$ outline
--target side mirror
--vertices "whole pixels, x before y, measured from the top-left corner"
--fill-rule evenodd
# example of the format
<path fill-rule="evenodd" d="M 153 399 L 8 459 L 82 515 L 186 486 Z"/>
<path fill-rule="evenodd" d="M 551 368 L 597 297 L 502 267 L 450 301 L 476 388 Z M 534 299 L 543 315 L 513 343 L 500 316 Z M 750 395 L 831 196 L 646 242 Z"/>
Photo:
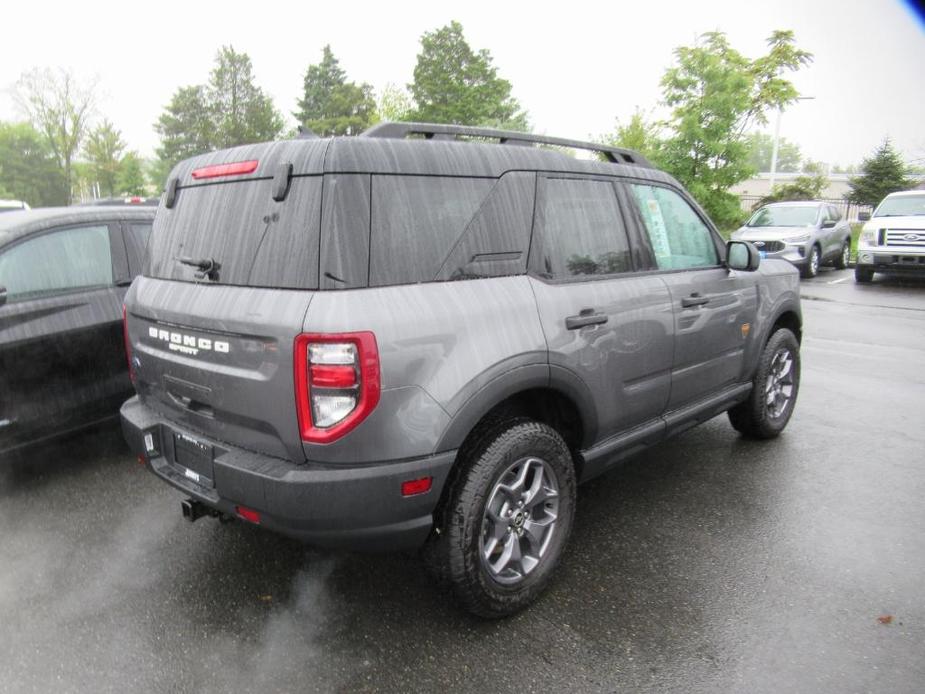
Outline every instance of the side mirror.
<path fill-rule="evenodd" d="M 760 255 L 757 249 L 752 243 L 744 241 L 728 241 L 726 248 L 727 252 L 726 259 L 726 264 L 728 268 L 733 270 L 754 271 L 759 267 L 760 259 Z"/>
<path fill-rule="evenodd" d="M 867 211 L 860 211 L 858 214 L 858 222 L 868 222 L 871 218 L 871 213 Z"/>
<path fill-rule="evenodd" d="M 7 289 L 4 287 L 0 286 L 0 306 L 6 305 L 5 304 L 7 300 Z"/>
<path fill-rule="evenodd" d="M 825 220 L 822 224 L 822 228 L 825 229 L 829 229 L 834 228 L 836 224 L 836 220 L 827 219 L 829 220 Z"/>

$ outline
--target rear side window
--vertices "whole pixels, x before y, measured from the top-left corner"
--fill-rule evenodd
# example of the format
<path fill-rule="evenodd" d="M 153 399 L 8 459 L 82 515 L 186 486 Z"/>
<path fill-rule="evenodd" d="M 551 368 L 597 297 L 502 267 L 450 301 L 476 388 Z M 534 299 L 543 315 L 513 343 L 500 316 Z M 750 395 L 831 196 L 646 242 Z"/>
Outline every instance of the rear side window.
<path fill-rule="evenodd" d="M 612 183 L 605 181 L 569 178 L 548 178 L 543 181 L 541 196 L 538 205 L 534 247 L 531 252 L 531 266 L 541 276 L 551 279 L 559 279 L 620 273 L 632 270 L 632 263 L 627 236 Z"/>
<path fill-rule="evenodd" d="M 370 243 L 370 286 L 425 282 L 434 280 L 448 255 L 479 210 L 495 183 L 495 179 L 488 179 L 418 176 L 372 176 Z"/>
<path fill-rule="evenodd" d="M 219 266 L 210 283 L 261 287 L 315 289 L 318 285 L 319 236 L 322 176 L 294 177 L 285 201 L 277 202 L 272 199 L 272 180 L 257 179 L 193 186 L 180 189 L 175 206 L 171 209 L 162 206 L 158 212 L 148 245 L 144 274 L 151 277 L 187 281 L 204 281 L 196 277 L 197 268 L 180 262 L 181 258 L 212 261 Z"/>
<path fill-rule="evenodd" d="M 112 260 L 108 225 L 61 229 L 25 240 L 0 253 L 0 286 L 6 287 L 9 301 L 43 295 L 94 287 L 109 286 L 113 283 Z"/>
<path fill-rule="evenodd" d="M 146 247 L 152 228 L 152 224 L 148 222 L 134 222 L 125 224 L 125 241 L 129 264 L 130 272 L 133 276 L 141 272 L 142 264 Z"/>
<path fill-rule="evenodd" d="M 720 262 L 712 234 L 688 202 L 672 190 L 658 186 L 629 184 L 653 249 L 658 269 L 681 269 L 714 266 Z"/>

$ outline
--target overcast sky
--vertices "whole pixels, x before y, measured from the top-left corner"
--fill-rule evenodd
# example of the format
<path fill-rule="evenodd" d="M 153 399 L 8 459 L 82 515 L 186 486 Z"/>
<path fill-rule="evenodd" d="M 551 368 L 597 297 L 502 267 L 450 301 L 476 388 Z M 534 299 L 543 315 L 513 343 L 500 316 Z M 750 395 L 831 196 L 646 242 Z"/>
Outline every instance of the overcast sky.
<path fill-rule="evenodd" d="M 717 29 L 727 33 L 733 46 L 752 58 L 764 52 L 764 39 L 776 28 L 795 30 L 797 45 L 814 53 L 814 63 L 793 78 L 802 94 L 816 98 L 792 105 L 782 116 L 781 136 L 799 143 L 805 156 L 833 163 L 856 163 L 888 135 L 909 160 L 925 165 L 925 26 L 909 6 L 896 0 L 778 0 L 774 2 L 703 0 L 696 2 L 571 2 L 550 4 L 483 2 L 366 3 L 357 1 L 324 3 L 167 1 L 144 5 L 88 0 L 78 3 L 7 3 L 3 11 L 3 38 L 0 44 L 0 120 L 18 117 L 10 93 L 21 72 L 36 66 L 67 66 L 83 79 L 98 77 L 101 95 L 99 115 L 112 119 L 131 147 L 150 157 L 158 141 L 152 125 L 177 87 L 206 82 L 218 47 L 228 43 L 251 56 L 258 84 L 269 93 L 290 124 L 306 66 L 320 60 L 322 46 L 328 42 L 351 80 L 370 82 L 378 91 L 387 83 L 410 83 L 421 34 L 456 19 L 462 23 L 471 46 L 490 50 L 501 75 L 511 81 L 537 132 L 580 139 L 613 129 L 615 119 L 627 119 L 636 107 L 655 109 L 660 97 L 659 81 L 677 46 L 692 43 L 698 33 Z"/>

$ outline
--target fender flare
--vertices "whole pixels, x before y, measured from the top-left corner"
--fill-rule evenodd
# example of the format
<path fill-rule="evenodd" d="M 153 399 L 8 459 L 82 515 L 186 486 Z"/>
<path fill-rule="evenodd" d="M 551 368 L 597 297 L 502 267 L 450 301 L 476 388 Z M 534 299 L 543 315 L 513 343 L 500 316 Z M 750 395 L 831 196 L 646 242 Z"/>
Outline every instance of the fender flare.
<path fill-rule="evenodd" d="M 597 429 L 596 408 L 589 389 L 575 373 L 562 367 L 542 363 L 521 366 L 505 371 L 489 381 L 467 400 L 451 417 L 450 422 L 438 441 L 435 452 L 458 449 L 472 430 L 485 415 L 503 401 L 522 392 L 538 388 L 547 388 L 558 392 L 575 404 L 582 422 L 583 434 L 582 448 L 587 448 L 596 436 Z"/>

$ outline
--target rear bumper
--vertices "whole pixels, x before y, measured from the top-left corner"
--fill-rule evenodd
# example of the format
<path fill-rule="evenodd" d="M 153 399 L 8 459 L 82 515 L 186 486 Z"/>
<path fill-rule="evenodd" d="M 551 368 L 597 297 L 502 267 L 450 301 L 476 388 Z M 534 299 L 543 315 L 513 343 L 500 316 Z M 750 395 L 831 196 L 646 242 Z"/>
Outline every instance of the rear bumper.
<path fill-rule="evenodd" d="M 233 447 L 179 427 L 142 403 L 136 395 L 121 407 L 121 418 L 124 435 L 133 452 L 144 457 L 149 469 L 163 480 L 203 503 L 230 516 L 236 516 L 236 505 L 260 512 L 260 525 L 280 533 L 318 546 L 381 551 L 412 549 L 421 546 L 432 529 L 432 515 L 457 451 L 451 451 L 420 459 L 356 466 L 299 464 Z M 212 450 L 211 479 L 201 473 L 199 483 L 192 480 L 187 469 L 176 462 L 175 435 L 191 437 Z M 407 497 L 401 495 L 401 482 L 433 476 L 432 488 L 424 494 Z M 146 444 L 146 435 L 150 435 L 151 449 Z"/>

